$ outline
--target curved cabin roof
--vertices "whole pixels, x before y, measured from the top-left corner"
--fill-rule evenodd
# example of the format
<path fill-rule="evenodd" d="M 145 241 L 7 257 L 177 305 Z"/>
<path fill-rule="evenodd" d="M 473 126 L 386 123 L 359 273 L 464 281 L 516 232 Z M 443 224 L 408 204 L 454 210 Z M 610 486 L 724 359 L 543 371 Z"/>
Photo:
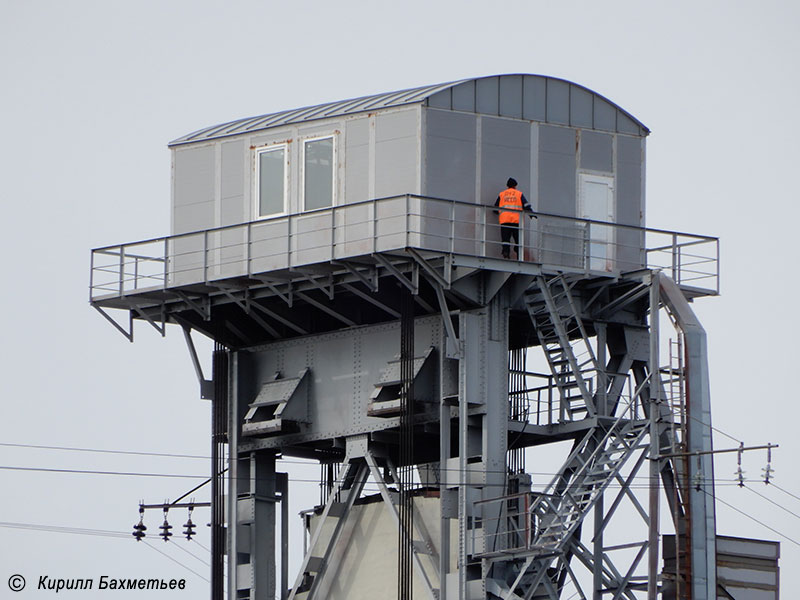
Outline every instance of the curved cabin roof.
<path fill-rule="evenodd" d="M 174 146 L 257 132 L 281 126 L 349 115 L 389 108 L 412 105 L 422 105 L 434 108 L 499 116 L 642 136 L 649 135 L 649 129 L 629 113 L 606 98 L 580 85 L 561 79 L 539 75 L 516 74 L 493 76 L 463 80 L 327 103 L 237 120 L 205 128 L 173 140 L 168 146 Z"/>

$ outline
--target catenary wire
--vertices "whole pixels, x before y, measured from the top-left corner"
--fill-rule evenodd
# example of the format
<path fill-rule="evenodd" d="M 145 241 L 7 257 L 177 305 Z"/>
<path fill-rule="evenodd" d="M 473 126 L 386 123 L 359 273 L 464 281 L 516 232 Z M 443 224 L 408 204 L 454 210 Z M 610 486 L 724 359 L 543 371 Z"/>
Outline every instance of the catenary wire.
<path fill-rule="evenodd" d="M 207 552 L 210 553 L 210 549 L 205 546 L 195 539 L 192 539 L 191 541 L 198 546 Z"/>
<path fill-rule="evenodd" d="M 4 442 L 0 442 L 0 447 L 13 447 L 54 450 L 98 453 L 155 457 L 200 459 L 211 460 L 208 456 L 184 454 L 118 450 L 65 446 L 51 446 L 39 444 L 27 444 Z M 739 439 L 691 415 L 686 415 L 691 419 L 736 442 L 743 443 Z M 314 462 L 288 459 L 278 459 L 284 464 L 295 464 L 316 466 Z M 97 472 L 92 474 L 113 474 L 135 476 L 137 475 L 129 472 Z M 0 466 L 0 469 L 15 470 L 46 470 L 34 468 L 16 468 Z M 530 475 L 555 476 L 559 473 L 537 472 L 529 472 Z M 59 470 L 53 472 L 90 472 L 87 470 Z M 455 468 L 440 467 L 439 471 L 459 471 Z M 800 498 L 781 488 L 777 488 L 799 500 Z M 156 474 L 141 474 L 140 476 L 167 476 Z M 649 479 L 649 476 L 637 476 L 633 479 Z M 498 473 L 501 471 L 487 471 L 487 473 Z M 174 475 L 178 477 L 195 477 L 182 475 Z M 714 481 L 726 482 L 722 478 Z"/>
<path fill-rule="evenodd" d="M 193 478 L 207 478 L 207 475 L 166 474 L 116 471 L 105 471 L 85 469 L 69 469 L 38 467 L 28 467 L 4 466 L 0 465 L 0 469 L 28 471 L 44 471 L 109 475 L 145 476 L 160 477 Z M 39 448 L 76 450 L 88 452 L 117 453 L 149 456 L 191 458 L 198 458 L 211 459 L 205 456 L 125 451 L 119 451 L 85 448 L 35 445 L 0 443 L 0 445 Z M 279 464 L 296 464 L 312 467 L 316 467 L 323 463 L 306 460 L 297 460 L 278 458 Z M 553 477 L 560 474 L 556 472 L 546 472 L 526 471 L 527 474 Z M 459 471 L 459 468 L 440 467 L 437 471 Z M 507 470 L 486 470 L 487 474 L 507 473 Z M 650 475 L 637 475 L 634 479 L 649 480 Z M 289 479 L 291 481 L 319 483 L 314 480 Z M 800 498 L 774 484 L 773 486 L 800 500 Z M 725 482 L 739 480 L 716 478 L 715 481 Z"/>
<path fill-rule="evenodd" d="M 178 543 L 173 543 L 171 547 L 177 548 L 199 561 L 204 565 L 210 568 L 211 564 L 201 557 L 198 556 L 192 552 L 185 548 L 184 548 L 182 544 Z"/>
<path fill-rule="evenodd" d="M 130 534 L 123 532 L 109 530 L 56 526 L 25 523 L 7 522 L 0 522 L 0 527 L 6 528 L 61 533 L 123 538 L 128 539 Z"/>
<path fill-rule="evenodd" d="M 774 483 L 771 480 L 769 485 L 797 500 L 800 500 L 800 496 L 798 496 L 786 490 Z"/>
<path fill-rule="evenodd" d="M 739 509 L 731 504 L 712 494 L 704 490 L 702 490 L 716 501 L 721 503 L 742 515 L 748 518 L 796 545 L 800 547 L 800 542 L 797 541 L 778 530 L 771 527 L 746 512 Z"/>
<path fill-rule="evenodd" d="M 98 453 L 156 457 L 203 459 L 210 460 L 210 456 L 195 455 L 187 454 L 165 453 L 141 451 L 130 451 L 79 447 L 65 446 L 53 446 L 34 444 L 27 444 L 4 442 L 0 442 L 0 447 L 9 447 L 66 451 Z"/>
<path fill-rule="evenodd" d="M 170 560 L 183 567 L 196 575 L 210 584 L 210 580 L 196 571 L 189 567 L 184 564 L 168 554 L 160 550 L 154 546 L 146 540 L 142 540 L 144 544 L 166 557 Z"/>
<path fill-rule="evenodd" d="M 196 479 L 207 479 L 207 475 L 195 475 L 171 473 L 156 473 L 121 471 L 107 471 L 84 469 L 71 469 L 36 467 L 20 467 L 4 465 L 0 465 L 0 470 L 7 470 L 29 472 L 44 472 L 74 474 L 83 474 L 117 476 L 150 477 Z M 738 479 L 708 478 L 702 478 L 704 482 L 713 481 L 723 485 L 738 485 Z M 642 475 L 634 479 L 644 480 L 640 484 L 625 486 L 634 489 L 638 488 L 647 489 L 650 476 Z M 290 482 L 299 483 L 320 484 L 319 480 L 315 479 L 289 478 Z M 505 484 L 499 484 L 485 483 L 483 487 L 504 487 Z M 528 472 L 528 474 L 554 476 L 558 473 L 548 473 Z M 622 485 L 612 483 L 608 487 L 616 488 Z M 467 482 L 458 482 L 452 482 L 453 485 L 460 485 Z M 250 480 L 250 477 L 242 476 L 242 479 Z M 541 483 L 540 486 L 546 486 L 546 483 Z M 227 475 L 226 480 L 231 479 Z"/>
<path fill-rule="evenodd" d="M 181 458 L 210 460 L 211 456 L 188 454 L 152 452 L 146 451 L 116 450 L 68 446 L 54 446 L 39 444 L 29 444 L 6 442 L 0 442 L 0 447 L 13 447 L 35 449 L 97 453 L 140 456 L 174 458 Z M 716 427 L 709 424 L 694 416 L 687 415 L 687 417 L 738 443 L 743 441 Z M 281 459 L 284 463 L 295 464 L 315 464 L 311 462 L 288 459 Z"/>
<path fill-rule="evenodd" d="M 120 539 L 129 539 L 131 534 L 116 531 L 58 526 L 25 523 L 5 522 L 0 522 L 0 527 L 15 529 L 34 531 L 39 531 L 49 533 L 61 533 L 92 536 L 109 537 Z M 179 565 L 208 582 L 209 580 L 186 565 L 152 545 L 147 540 L 143 540 L 145 544 Z M 173 546 L 186 550 L 177 545 Z M 199 560 L 201 559 L 190 553 L 193 556 Z"/>
<path fill-rule="evenodd" d="M 800 518 L 800 514 L 798 514 L 785 507 L 779 503 L 771 499 L 765 495 L 760 493 L 748 485 L 746 484 L 742 486 L 750 491 L 760 497 L 795 517 Z"/>

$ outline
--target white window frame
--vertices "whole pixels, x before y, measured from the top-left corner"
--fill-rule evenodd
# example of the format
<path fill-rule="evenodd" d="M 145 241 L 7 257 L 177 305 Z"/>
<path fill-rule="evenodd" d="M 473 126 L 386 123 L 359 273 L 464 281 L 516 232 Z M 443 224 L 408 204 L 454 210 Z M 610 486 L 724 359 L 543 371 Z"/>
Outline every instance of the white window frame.
<path fill-rule="evenodd" d="M 254 168 L 253 217 L 254 220 L 261 220 L 288 215 L 289 186 L 290 174 L 290 150 L 288 142 L 281 142 L 254 148 Z M 280 212 L 276 212 L 265 215 L 260 215 L 260 180 L 261 176 L 260 163 L 260 154 L 283 149 L 284 157 L 283 208 Z"/>
<path fill-rule="evenodd" d="M 299 184 L 301 189 L 300 191 L 302 212 L 309 212 L 325 210 L 337 206 L 337 172 L 338 148 L 337 137 L 335 133 L 303 138 L 301 139 L 302 147 L 300 162 L 300 179 Z M 331 139 L 333 144 L 332 161 L 332 182 L 332 192 L 331 205 L 327 207 L 308 209 L 306 207 L 306 189 L 305 180 L 306 158 L 306 148 L 307 143 L 327 139 Z"/>

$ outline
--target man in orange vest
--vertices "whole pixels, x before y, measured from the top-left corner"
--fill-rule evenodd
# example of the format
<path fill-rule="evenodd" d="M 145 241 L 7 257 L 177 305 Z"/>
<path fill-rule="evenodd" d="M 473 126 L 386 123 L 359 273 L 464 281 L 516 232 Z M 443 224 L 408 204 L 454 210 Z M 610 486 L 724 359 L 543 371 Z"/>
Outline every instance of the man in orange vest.
<path fill-rule="evenodd" d="M 522 193 L 516 189 L 517 181 L 510 177 L 507 181 L 507 188 L 500 193 L 494 206 L 500 208 L 494 212 L 499 214 L 499 220 L 501 232 L 502 248 L 502 256 L 506 259 L 510 258 L 510 241 L 514 240 L 514 252 L 519 258 L 519 230 L 520 214 L 524 211 L 529 212 L 532 219 L 534 217 L 532 209 L 528 201 Z"/>

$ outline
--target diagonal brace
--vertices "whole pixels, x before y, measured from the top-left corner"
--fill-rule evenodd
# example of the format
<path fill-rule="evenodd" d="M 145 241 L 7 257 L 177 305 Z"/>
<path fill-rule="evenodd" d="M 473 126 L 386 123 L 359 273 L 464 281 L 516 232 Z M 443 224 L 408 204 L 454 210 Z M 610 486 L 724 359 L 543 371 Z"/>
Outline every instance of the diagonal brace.
<path fill-rule="evenodd" d="M 100 307 L 94 304 L 92 306 L 122 334 L 129 342 L 133 342 L 133 311 L 129 311 L 129 328 L 127 331 Z"/>
<path fill-rule="evenodd" d="M 450 282 L 433 267 L 431 266 L 429 262 L 422 257 L 419 252 L 412 248 L 406 248 L 406 250 L 431 278 L 435 280 L 439 285 L 445 289 L 450 289 Z"/>
<path fill-rule="evenodd" d="M 175 290 L 175 294 L 182 300 L 188 304 L 190 308 L 199 314 L 205 321 L 209 321 L 211 318 L 211 314 L 210 306 L 208 303 L 208 298 L 205 298 L 206 301 L 204 306 L 196 302 L 181 291 Z"/>
<path fill-rule="evenodd" d="M 366 467 L 363 462 L 358 461 L 358 466 L 345 459 L 346 466 L 341 471 L 330 493 L 310 542 L 288 600 L 295 600 L 296 596 L 313 557 L 313 553 L 321 536 L 324 524 L 329 515 L 339 493 L 348 477 L 348 471 L 352 468 L 357 468 L 356 481 L 350 489 L 347 500 L 347 509 L 351 508 L 354 503 L 366 479 Z M 330 545 L 335 542 L 335 534 L 331 540 Z M 318 573 L 316 579 L 320 577 L 323 573 Z M 356 487 L 359 492 L 355 493 Z"/>
<path fill-rule="evenodd" d="M 357 296 L 379 308 L 398 320 L 401 317 L 400 313 L 372 296 L 371 295 L 360 290 L 355 286 L 348 283 L 342 283 L 342 287 Z"/>
<path fill-rule="evenodd" d="M 161 306 L 161 325 L 157 324 L 147 313 L 137 306 L 133 306 L 133 310 L 149 323 L 163 338 L 166 332 L 165 325 L 165 308 L 163 304 Z"/>
<path fill-rule="evenodd" d="M 378 253 L 372 255 L 374 259 L 393 275 L 406 287 L 415 295 L 418 293 L 418 287 L 415 282 L 410 280 L 396 267 L 385 257 Z"/>
<path fill-rule="evenodd" d="M 349 273 L 357 278 L 373 292 L 378 292 L 378 285 L 377 278 L 374 273 L 369 278 L 354 266 L 348 262 L 344 261 L 333 261 L 332 264 L 336 266 L 343 266 Z M 369 269 L 374 271 L 374 266 Z"/>
<path fill-rule="evenodd" d="M 393 518 L 397 526 L 400 527 L 400 518 L 396 507 L 392 500 L 391 496 L 374 458 L 372 454 L 368 451 L 365 456 L 369 468 L 378 486 L 385 505 Z M 415 547 L 412 553 L 417 573 L 423 581 L 430 600 L 437 600 L 436 593 L 421 562 Z M 409 537 L 413 540 L 413 531 Z M 434 564 L 438 564 L 438 560 Z"/>

